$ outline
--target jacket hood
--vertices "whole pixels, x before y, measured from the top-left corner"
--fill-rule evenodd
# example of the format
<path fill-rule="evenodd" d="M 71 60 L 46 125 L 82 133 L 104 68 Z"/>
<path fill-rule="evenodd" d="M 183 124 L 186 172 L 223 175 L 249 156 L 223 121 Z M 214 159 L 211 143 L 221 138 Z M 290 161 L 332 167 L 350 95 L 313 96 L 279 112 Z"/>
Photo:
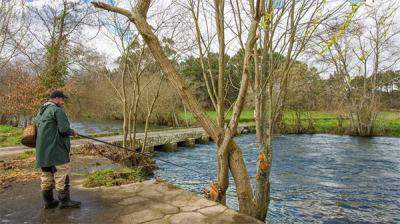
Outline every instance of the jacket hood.
<path fill-rule="evenodd" d="M 41 106 L 39 114 L 42 115 L 45 110 L 48 106 L 52 105 L 56 106 L 56 104 L 52 102 L 47 102 Z"/>

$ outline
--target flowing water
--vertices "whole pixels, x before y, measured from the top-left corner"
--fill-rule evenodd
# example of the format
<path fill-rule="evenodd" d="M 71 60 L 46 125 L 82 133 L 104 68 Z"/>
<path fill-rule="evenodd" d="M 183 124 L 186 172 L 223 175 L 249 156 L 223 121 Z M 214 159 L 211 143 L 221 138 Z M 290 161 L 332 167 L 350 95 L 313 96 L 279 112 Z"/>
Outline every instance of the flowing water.
<path fill-rule="evenodd" d="M 282 135 L 274 138 L 274 151 L 271 178 L 271 195 L 272 199 L 267 219 L 267 223 L 400 223 L 400 138 L 387 138 L 383 137 L 369 138 L 319 134 L 317 135 Z M 155 178 L 164 179 L 191 191 L 200 193 L 216 175 L 215 145 L 211 143 L 207 145 L 198 145 L 194 148 L 181 148 L 176 152 L 170 153 L 158 152 L 157 157 L 197 170 L 202 173 L 196 173 L 158 161 L 157 163 L 160 169 L 156 171 Z M 255 165 L 257 157 L 257 147 L 255 143 L 255 135 L 243 135 L 235 139 L 243 150 L 247 167 L 251 176 L 255 177 Z M 228 191 L 228 206 L 237 209 L 238 205 L 235 194 L 233 181 L 230 177 L 230 187 Z M 254 187 L 254 178 L 252 182 Z"/>

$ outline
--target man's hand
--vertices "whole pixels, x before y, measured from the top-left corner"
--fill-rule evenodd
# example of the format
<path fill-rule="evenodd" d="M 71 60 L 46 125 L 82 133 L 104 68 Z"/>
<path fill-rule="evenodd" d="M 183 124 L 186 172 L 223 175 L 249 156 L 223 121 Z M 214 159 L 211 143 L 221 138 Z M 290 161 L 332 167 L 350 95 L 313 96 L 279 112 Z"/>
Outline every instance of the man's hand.
<path fill-rule="evenodd" d="M 76 130 L 72 129 L 72 136 L 77 137 L 78 136 L 78 132 Z"/>

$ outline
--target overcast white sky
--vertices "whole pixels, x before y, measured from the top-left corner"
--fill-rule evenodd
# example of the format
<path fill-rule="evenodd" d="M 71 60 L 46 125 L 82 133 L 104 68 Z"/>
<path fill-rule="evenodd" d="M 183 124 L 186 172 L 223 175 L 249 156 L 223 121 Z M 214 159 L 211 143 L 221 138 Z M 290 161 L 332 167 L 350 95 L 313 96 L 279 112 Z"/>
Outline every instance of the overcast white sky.
<path fill-rule="evenodd" d="M 81 35 L 86 41 L 86 45 L 95 49 L 99 52 L 104 55 L 110 60 L 107 61 L 113 61 L 121 54 L 114 42 L 109 39 L 106 35 L 108 31 L 104 28 L 100 33 L 96 27 L 85 27 L 82 31 Z M 26 0 L 26 4 L 31 6 L 40 7 L 45 4 L 49 4 L 54 5 L 60 4 L 61 0 Z M 130 8 L 130 0 L 101 0 L 104 2 L 116 4 L 121 7 Z M 171 1 L 176 3 L 181 0 L 163 0 L 165 1 L 158 0 L 152 7 L 151 9 L 162 7 L 167 7 L 171 2 Z M 383 3 L 394 2 L 398 0 L 366 0 L 367 4 L 372 7 L 375 7 Z M 227 51 L 228 54 L 232 54 L 237 51 L 238 47 L 237 42 L 232 42 L 228 44 Z M 226 40 L 229 41 L 233 35 L 230 30 L 226 29 Z M 185 34 L 180 34 L 182 35 L 179 39 L 184 39 L 189 36 L 190 30 L 191 29 L 187 29 Z M 400 21 L 400 12 L 397 12 L 396 19 L 398 21 Z M 80 0 L 87 3 L 91 7 L 90 0 Z M 169 9 L 170 13 L 174 13 L 174 9 Z M 157 18 L 151 18 L 156 22 Z M 349 3 L 349 10 L 351 8 Z M 361 10 L 360 13 L 364 13 Z M 185 41 L 191 41 L 186 39 Z M 77 0 L 71 0 L 74 1 L 79 1 Z M 359 1 L 357 0 L 351 0 L 354 1 Z M 400 41 L 400 38 L 397 39 Z M 350 0 L 343 0 L 348 1 Z"/>

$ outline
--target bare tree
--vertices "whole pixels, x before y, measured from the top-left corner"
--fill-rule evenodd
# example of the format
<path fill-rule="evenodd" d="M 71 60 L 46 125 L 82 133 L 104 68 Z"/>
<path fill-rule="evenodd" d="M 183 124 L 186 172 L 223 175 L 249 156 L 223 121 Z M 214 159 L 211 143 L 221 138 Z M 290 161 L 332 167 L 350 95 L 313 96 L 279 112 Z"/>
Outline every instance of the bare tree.
<path fill-rule="evenodd" d="M 175 86 L 181 96 L 187 107 L 194 115 L 197 120 L 218 145 L 218 190 L 224 198 L 228 183 L 228 170 L 230 169 L 235 181 L 241 212 L 255 216 L 254 211 L 254 207 L 261 206 L 253 202 L 254 197 L 252 191 L 248 174 L 240 148 L 233 140 L 245 99 L 246 94 L 249 81 L 249 66 L 253 49 L 257 39 L 256 34 L 259 22 L 264 12 L 265 3 L 263 0 L 257 1 L 251 1 L 250 5 L 252 13 L 250 26 L 246 43 L 244 60 L 243 61 L 243 73 L 239 95 L 233 107 L 233 116 L 227 128 L 223 129 L 214 123 L 207 115 L 204 109 L 199 106 L 199 103 L 191 92 L 186 83 L 180 76 L 173 63 L 169 60 L 161 46 L 160 42 L 147 21 L 147 15 L 150 5 L 150 1 L 141 0 L 137 2 L 135 6 L 132 10 L 128 10 L 100 2 L 93 2 L 94 6 L 103 9 L 121 14 L 127 17 L 133 22 L 169 81 Z"/>
<path fill-rule="evenodd" d="M 374 130 L 374 124 L 376 120 L 379 107 L 379 96 L 377 92 L 381 86 L 378 85 L 377 79 L 380 74 L 391 69 L 400 60 L 399 53 L 399 48 L 393 41 L 400 32 L 395 22 L 394 17 L 399 5 L 398 0 L 390 3 L 380 3 L 376 5 L 364 8 L 364 10 L 347 29 L 343 31 L 343 37 L 335 41 L 325 54 L 321 54 L 321 59 L 330 65 L 334 68 L 335 74 L 341 82 L 336 94 L 340 95 L 342 99 L 341 104 L 345 106 L 345 110 L 350 120 L 351 124 L 352 133 L 357 135 L 368 136 L 372 135 Z M 327 24 L 329 33 L 333 33 L 338 32 L 339 25 L 334 24 Z"/>
<path fill-rule="evenodd" d="M 270 199 L 269 193 L 270 189 L 270 183 L 269 178 L 273 152 L 272 145 L 273 137 L 282 118 L 285 107 L 289 84 L 293 75 L 292 70 L 301 54 L 305 49 L 320 25 L 337 13 L 342 9 L 343 4 L 326 9 L 326 1 L 319 0 L 297 1 L 293 0 L 287 1 L 281 1 L 281 5 L 276 1 L 268 0 L 262 28 L 262 36 L 259 43 L 261 50 L 260 52 L 255 48 L 254 64 L 255 68 L 254 85 L 255 99 L 255 116 L 257 133 L 256 134 L 259 147 L 259 153 L 257 165 L 257 181 L 255 189 L 255 199 L 257 204 L 263 204 L 264 207 L 258 207 L 258 218 L 262 219 L 266 217 L 267 212 Z"/>
<path fill-rule="evenodd" d="M 127 147 L 127 142 L 130 131 L 130 112 L 134 109 L 136 100 L 137 99 L 136 94 L 132 94 L 132 100 L 128 100 L 127 89 L 127 78 L 129 70 L 134 69 L 130 66 L 135 66 L 129 61 L 130 52 L 133 47 L 136 43 L 138 36 L 137 34 L 132 35 L 132 31 L 129 24 L 125 21 L 120 21 L 122 18 L 118 18 L 116 14 L 113 14 L 110 20 L 112 21 L 110 25 L 106 26 L 109 30 L 110 35 L 106 35 L 111 39 L 120 51 L 119 66 L 116 72 L 120 77 L 111 77 L 116 74 L 114 73 L 105 74 L 108 81 L 112 87 L 115 91 L 117 98 L 121 103 L 122 107 L 123 123 L 122 131 L 123 129 L 123 147 Z M 132 106 L 127 104 L 132 102 Z M 125 152 L 126 155 L 129 152 Z M 114 83 L 117 81 L 119 83 Z"/>
<path fill-rule="evenodd" d="M 213 74 L 211 67 L 211 58 L 210 39 L 213 39 L 209 35 L 205 38 L 201 31 L 200 24 L 200 7 L 202 6 L 203 2 L 199 0 L 188 0 L 188 8 L 192 15 L 195 27 L 195 33 L 197 46 L 199 53 L 199 60 L 202 70 L 203 76 L 210 99 L 215 110 L 218 111 L 219 104 L 218 103 L 216 86 L 215 81 L 215 74 Z M 207 30 L 207 34 L 209 34 L 208 29 L 208 19 L 205 15 L 203 19 L 205 22 L 206 28 Z M 206 64 L 204 57 L 206 56 L 207 60 Z M 217 20 L 218 22 L 221 20 Z"/>
<path fill-rule="evenodd" d="M 142 153 L 145 152 L 146 152 L 148 131 L 149 120 L 152 113 L 154 109 L 155 104 L 159 96 L 161 87 L 163 85 L 161 85 L 164 79 L 164 75 L 160 80 L 158 85 L 157 90 L 150 105 L 149 105 L 147 100 L 146 105 L 147 113 L 145 121 L 144 137 L 142 145 Z M 147 95 L 149 92 L 147 88 L 147 90 Z M 148 96 L 147 98 L 149 98 Z"/>
<path fill-rule="evenodd" d="M 142 95 L 146 89 L 148 93 L 148 87 L 157 77 L 159 72 L 149 71 L 150 67 L 156 70 L 155 66 L 151 67 L 154 62 L 151 58 L 145 45 L 141 43 L 141 40 L 138 33 L 132 29 L 131 24 L 128 19 L 116 13 L 114 13 L 109 16 L 100 14 L 99 19 L 102 23 L 104 27 L 101 32 L 111 40 L 116 48 L 119 50 L 120 56 L 118 60 L 118 68 L 113 72 L 109 73 L 105 76 L 112 87 L 118 100 L 121 105 L 121 110 L 123 118 L 123 140 L 122 144 L 125 148 L 129 147 L 132 151 L 139 147 L 136 141 L 137 127 L 140 104 L 143 99 Z M 147 105 L 145 124 L 145 139 L 141 146 L 144 151 L 146 144 L 149 120 L 159 93 L 162 79 L 161 79 L 157 92 L 151 102 L 151 105 Z M 150 72 L 154 72 L 149 79 L 142 79 L 145 73 L 148 77 Z M 125 156 L 135 156 L 131 153 L 125 151 Z"/>
<path fill-rule="evenodd" d="M 23 47 L 23 43 L 25 39 L 27 31 L 25 28 L 28 21 L 27 21 L 25 17 L 25 12 L 20 8 L 21 2 L 16 0 L 1 0 L 0 3 L 0 69 L 4 68 L 10 61 L 18 55 L 20 51 Z"/>
<path fill-rule="evenodd" d="M 114 13 L 107 17 L 99 14 L 99 20 L 102 21 L 103 27 L 101 31 L 114 45 L 118 49 L 120 56 L 117 62 L 118 66 L 116 70 L 107 74 L 104 74 L 110 84 L 114 90 L 117 99 L 121 104 L 121 110 L 123 118 L 123 124 L 122 128 L 123 132 L 123 140 L 122 144 L 125 148 L 129 145 L 133 150 L 135 146 L 136 124 L 137 110 L 141 92 L 139 79 L 142 72 L 142 60 L 144 49 L 138 46 L 139 37 L 137 33 L 131 29 L 130 21 Z M 125 155 L 129 154 L 126 150 Z M 138 52 L 138 58 L 136 57 Z"/>

